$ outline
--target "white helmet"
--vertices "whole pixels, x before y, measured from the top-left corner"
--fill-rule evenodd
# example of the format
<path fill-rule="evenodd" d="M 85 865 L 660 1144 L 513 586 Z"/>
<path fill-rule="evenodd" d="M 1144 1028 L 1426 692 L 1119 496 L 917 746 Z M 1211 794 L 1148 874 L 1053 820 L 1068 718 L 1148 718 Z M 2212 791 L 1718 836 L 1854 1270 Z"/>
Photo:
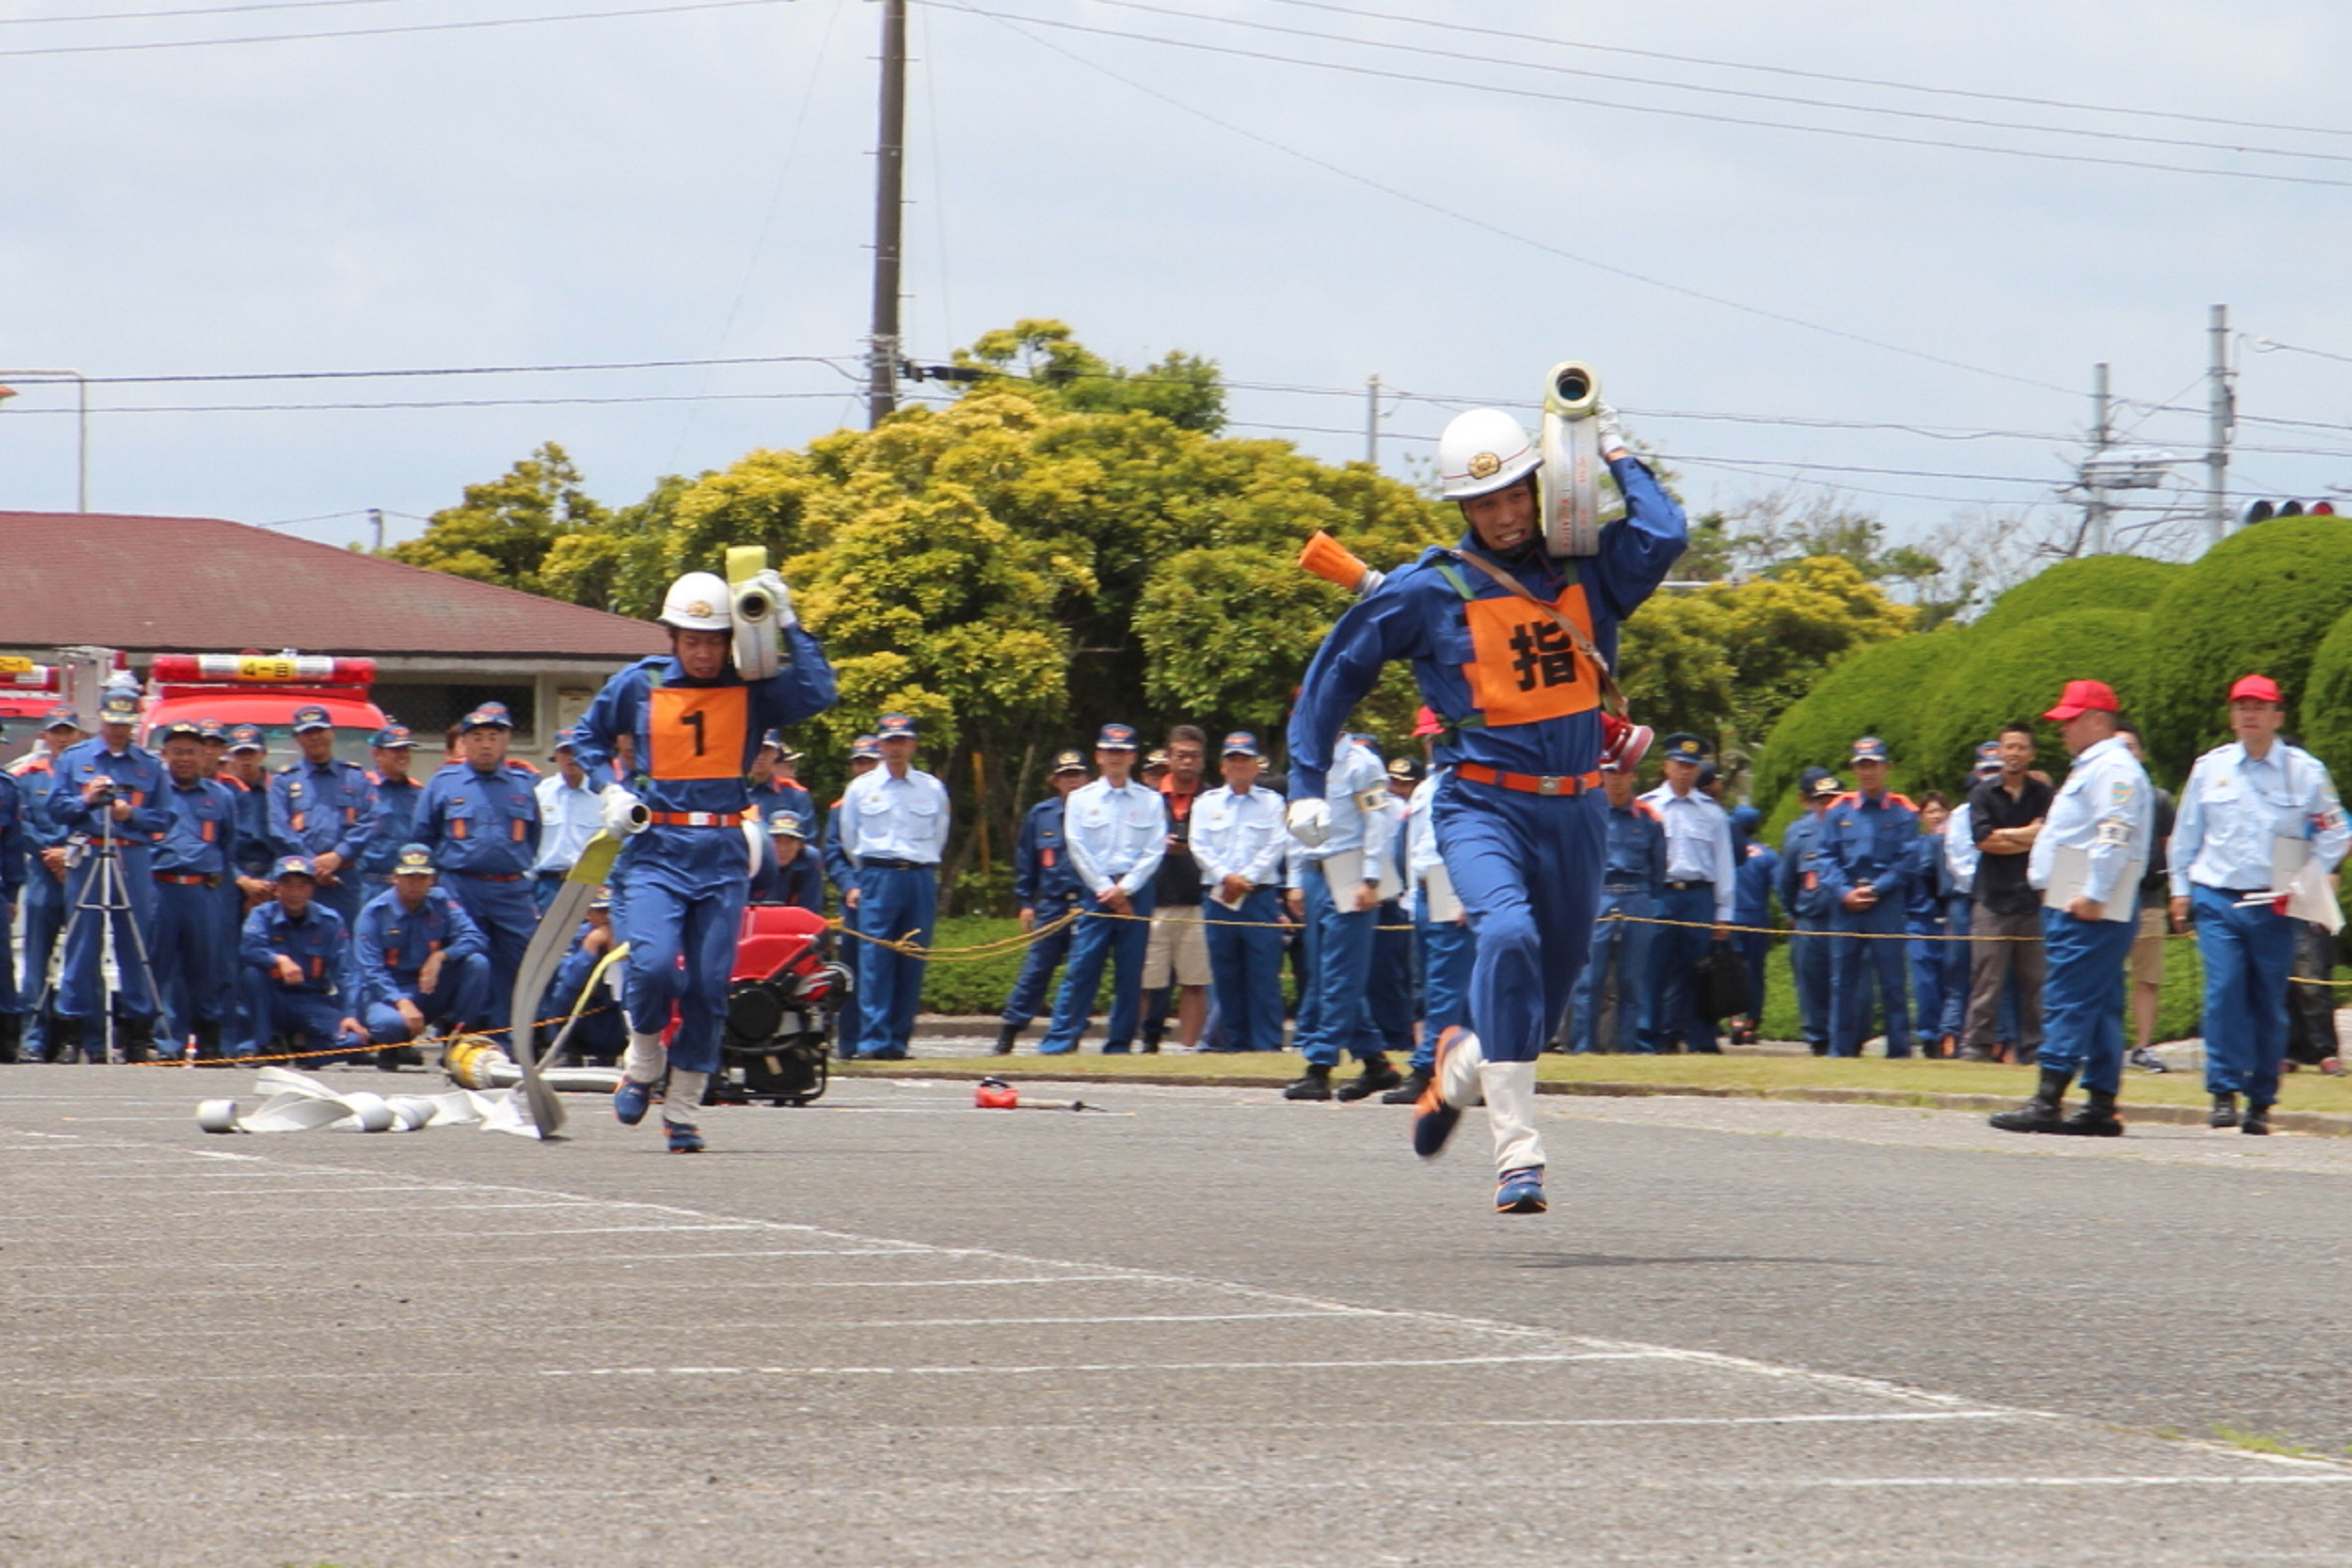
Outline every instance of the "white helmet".
<path fill-rule="evenodd" d="M 1443 498 L 1460 501 L 1499 491 L 1522 480 L 1541 465 L 1541 452 L 1514 417 L 1498 408 L 1470 410 L 1454 417 L 1444 428 L 1438 445 L 1438 468 Z"/>
<path fill-rule="evenodd" d="M 682 574 L 667 591 L 658 620 L 661 624 L 677 629 L 728 632 L 734 627 L 730 609 L 731 596 L 727 582 L 714 572 L 697 571 Z"/>

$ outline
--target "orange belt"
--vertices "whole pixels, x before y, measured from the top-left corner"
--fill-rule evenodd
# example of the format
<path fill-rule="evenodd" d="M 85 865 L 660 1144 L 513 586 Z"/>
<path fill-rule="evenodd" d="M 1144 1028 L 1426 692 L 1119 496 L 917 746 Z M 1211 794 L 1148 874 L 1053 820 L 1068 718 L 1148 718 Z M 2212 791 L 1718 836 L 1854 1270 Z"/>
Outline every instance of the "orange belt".
<path fill-rule="evenodd" d="M 206 874 L 188 874 L 156 872 L 153 875 L 158 882 L 177 886 L 216 886 L 218 882 L 217 876 Z"/>
<path fill-rule="evenodd" d="M 1478 763 L 1457 763 L 1453 771 L 1459 776 L 1478 783 L 1496 785 L 1511 791 L 1546 795 L 1575 795 L 1598 787 L 1600 775 L 1597 771 L 1577 775 L 1532 775 L 1499 771 Z"/>
<path fill-rule="evenodd" d="M 653 811 L 649 813 L 650 822 L 655 825 L 676 827 L 738 827 L 741 820 L 740 814 L 707 812 L 673 812 Z"/>

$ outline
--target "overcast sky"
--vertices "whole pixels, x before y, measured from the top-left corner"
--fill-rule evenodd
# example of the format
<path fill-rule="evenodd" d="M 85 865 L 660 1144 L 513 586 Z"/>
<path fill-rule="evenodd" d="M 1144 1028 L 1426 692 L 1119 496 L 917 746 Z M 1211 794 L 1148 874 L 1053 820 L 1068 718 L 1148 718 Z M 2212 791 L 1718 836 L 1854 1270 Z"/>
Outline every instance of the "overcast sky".
<path fill-rule="evenodd" d="M 2202 410 L 2208 306 L 2232 306 L 2245 449 L 2233 476 L 2243 493 L 2317 496 L 2352 474 L 2352 434 L 2251 421 L 2352 422 L 2352 298 L 2344 288 L 2352 118 L 2337 109 L 2352 7 L 2313 0 L 2221 4 L 1562 3 L 1558 0 L 942 0 L 914 6 L 909 164 L 907 348 L 930 359 L 1024 315 L 1063 318 L 1098 352 L 1133 365 L 1182 347 L 1224 367 L 1238 434 L 1283 434 L 1334 461 L 1363 455 L 1365 378 L 1418 396 L 1383 404 L 1384 466 L 1408 477 L 1461 400 L 1532 400 L 1554 358 L 1584 357 L 1701 505 L 1729 505 L 1788 480 L 1832 484 L 1910 534 L 1995 507 L 2051 506 L 2088 422 L 2091 365 L 2109 360 L 2120 398 Z M 102 378 L 808 355 L 808 363 L 565 374 L 99 385 L 92 389 L 92 509 L 281 522 L 314 539 L 362 537 L 361 508 L 386 508 L 395 539 L 546 439 L 563 443 L 604 501 L 862 420 L 879 5 L 857 0 L 0 0 L 0 370 L 65 367 Z M 71 510 L 74 502 L 73 392 L 0 375 L 0 508 Z M 197 47 L 115 46 L 665 8 L 662 14 Z M 2204 416 L 2133 409 L 2132 439 L 2200 455 Z M 1785 125 L 2229 173 L 2224 176 L 1815 133 Z M 503 406 L 187 412 L 191 406 L 488 401 Z M 1941 437 L 1790 420 L 1939 427 Z M 2082 104 L 2291 128 L 2086 111 Z"/>

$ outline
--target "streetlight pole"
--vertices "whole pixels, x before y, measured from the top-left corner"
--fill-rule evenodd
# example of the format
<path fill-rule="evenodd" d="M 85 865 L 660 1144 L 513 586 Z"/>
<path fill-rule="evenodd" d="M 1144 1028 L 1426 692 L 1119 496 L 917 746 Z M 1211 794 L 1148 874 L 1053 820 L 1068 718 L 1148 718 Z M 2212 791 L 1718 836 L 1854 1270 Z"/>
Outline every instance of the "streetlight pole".
<path fill-rule="evenodd" d="M 77 389 L 77 512 L 86 513 L 88 510 L 88 379 L 84 373 L 70 369 L 0 369 L 0 378 L 39 382 L 74 380 Z"/>

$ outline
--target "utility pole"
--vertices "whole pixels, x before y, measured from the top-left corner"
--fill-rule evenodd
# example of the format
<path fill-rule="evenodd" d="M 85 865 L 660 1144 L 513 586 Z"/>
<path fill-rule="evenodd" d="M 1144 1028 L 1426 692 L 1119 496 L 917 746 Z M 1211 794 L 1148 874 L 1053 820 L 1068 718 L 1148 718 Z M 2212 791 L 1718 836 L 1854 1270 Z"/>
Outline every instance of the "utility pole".
<path fill-rule="evenodd" d="M 1375 373 L 1369 378 L 1367 384 L 1367 400 L 1365 435 L 1366 442 L 1365 459 L 1368 465 L 1376 469 L 1379 465 L 1379 400 L 1381 378 Z"/>
<path fill-rule="evenodd" d="M 384 514 L 381 508 L 368 508 L 368 513 L 373 530 L 373 552 L 380 556 L 385 548 L 384 527 Z"/>
<path fill-rule="evenodd" d="M 2099 461 L 2109 446 L 2111 436 L 2109 420 L 2109 366 L 2104 362 L 2095 365 L 2093 399 L 2094 412 L 2091 457 L 2084 473 L 2086 519 L 2084 554 L 2090 555 L 2105 554 L 2109 551 L 2110 510 L 2104 485 L 2104 475 Z"/>
<path fill-rule="evenodd" d="M 895 410 L 897 368 L 899 356 L 899 312 L 907 28 L 906 0 L 885 0 L 877 141 L 872 317 L 869 348 L 868 427 L 876 426 Z"/>
<path fill-rule="evenodd" d="M 2229 360 L 2228 306 L 2218 304 L 2211 308 L 2209 330 L 2210 350 L 2209 389 L 2210 416 L 2206 509 L 2209 548 L 2222 541 L 2226 530 L 2228 513 L 2228 446 L 2233 423 L 2233 394 Z"/>

